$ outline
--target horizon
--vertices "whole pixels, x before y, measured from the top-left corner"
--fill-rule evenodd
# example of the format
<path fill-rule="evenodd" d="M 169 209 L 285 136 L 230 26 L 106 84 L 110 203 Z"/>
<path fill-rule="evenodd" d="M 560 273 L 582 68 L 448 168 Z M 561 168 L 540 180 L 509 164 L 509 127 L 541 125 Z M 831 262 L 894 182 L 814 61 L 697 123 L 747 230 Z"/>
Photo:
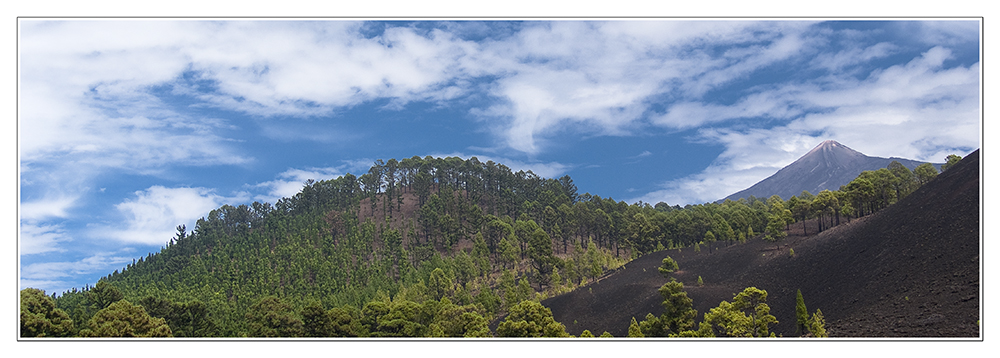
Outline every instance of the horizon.
<path fill-rule="evenodd" d="M 274 201 L 298 193 L 304 181 L 333 179 L 347 173 L 364 174 L 376 159 L 453 156 L 489 160 L 552 179 L 569 174 L 581 192 L 633 203 L 701 204 L 718 200 L 761 181 L 829 139 L 867 155 L 941 163 L 949 153 L 964 156 L 981 146 L 980 19 L 933 21 L 730 21 L 661 19 L 593 21 L 293 21 L 113 20 L 19 19 L 19 286 L 40 288 L 50 294 L 83 287 L 166 244 L 181 224 L 193 230 L 195 221 L 219 206 Z"/>

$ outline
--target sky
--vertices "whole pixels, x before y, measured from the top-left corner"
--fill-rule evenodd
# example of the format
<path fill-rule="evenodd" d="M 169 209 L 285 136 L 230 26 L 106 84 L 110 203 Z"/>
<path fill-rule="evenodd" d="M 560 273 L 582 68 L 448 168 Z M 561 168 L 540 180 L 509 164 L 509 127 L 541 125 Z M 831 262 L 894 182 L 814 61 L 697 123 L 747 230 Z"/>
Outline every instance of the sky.
<path fill-rule="evenodd" d="M 195 221 L 219 206 L 269 202 L 296 194 L 306 179 L 331 179 L 347 173 L 362 174 L 378 159 L 436 156 L 478 157 L 551 178 L 570 175 L 580 191 L 634 203 L 698 204 L 717 200 L 762 180 L 829 138 L 868 155 L 940 162 L 949 154 L 966 155 L 982 145 L 980 22 L 976 19 L 891 20 L 615 19 L 413 21 L 362 21 L 339 19 L 59 19 L 21 18 L 18 22 L 18 225 L 19 285 L 58 293 L 87 285 L 138 258 L 159 250 L 182 223 L 193 230 Z"/>

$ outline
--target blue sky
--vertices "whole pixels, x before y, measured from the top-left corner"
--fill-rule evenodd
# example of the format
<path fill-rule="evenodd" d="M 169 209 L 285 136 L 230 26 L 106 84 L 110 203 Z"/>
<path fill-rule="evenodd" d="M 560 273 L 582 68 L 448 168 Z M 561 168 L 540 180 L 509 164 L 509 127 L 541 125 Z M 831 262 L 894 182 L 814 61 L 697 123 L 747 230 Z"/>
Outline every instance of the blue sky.
<path fill-rule="evenodd" d="M 438 156 L 478 157 L 550 177 L 571 175 L 580 191 L 630 202 L 693 204 L 717 200 L 771 175 L 824 140 L 833 139 L 868 155 L 942 162 L 947 154 L 965 155 L 980 146 L 980 40 L 978 20 L 882 21 L 625 19 L 606 21 L 349 21 L 106 19 L 19 19 L 19 285 L 57 292 L 87 284 L 162 246 L 182 223 L 188 226 L 220 205 L 268 201 L 295 194 L 303 181 L 364 173 L 375 159 Z"/>

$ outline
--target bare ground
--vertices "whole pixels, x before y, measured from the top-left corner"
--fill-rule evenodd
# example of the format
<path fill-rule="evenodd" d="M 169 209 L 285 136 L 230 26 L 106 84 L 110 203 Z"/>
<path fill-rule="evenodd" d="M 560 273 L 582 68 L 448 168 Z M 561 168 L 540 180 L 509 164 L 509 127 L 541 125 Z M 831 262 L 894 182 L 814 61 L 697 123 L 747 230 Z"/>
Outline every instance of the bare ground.
<path fill-rule="evenodd" d="M 745 244 L 729 245 L 717 242 L 696 252 L 691 248 L 663 251 L 643 256 L 597 282 L 569 293 L 542 301 L 551 309 L 556 320 L 566 325 L 568 333 L 578 335 L 586 328 L 597 335 L 606 330 L 616 336 L 625 336 L 632 317 L 641 320 L 649 313 L 659 315 L 662 311 L 658 289 L 666 280 L 655 270 L 663 258 L 669 255 L 677 261 L 681 270 L 672 275 L 681 282 L 692 299 L 700 321 L 705 312 L 747 287 L 757 287 L 768 291 L 768 303 L 779 322 L 771 330 L 786 337 L 795 336 L 795 292 L 800 288 L 810 313 L 822 310 L 831 337 L 982 337 L 979 327 L 981 294 L 980 277 L 980 215 L 979 154 L 977 150 L 960 163 L 900 202 L 872 215 L 844 223 L 816 235 L 816 220 L 804 222 L 809 235 L 803 236 L 802 223 L 789 227 L 789 236 L 776 245 L 754 237 Z M 705 286 L 695 284 L 701 275 Z"/>

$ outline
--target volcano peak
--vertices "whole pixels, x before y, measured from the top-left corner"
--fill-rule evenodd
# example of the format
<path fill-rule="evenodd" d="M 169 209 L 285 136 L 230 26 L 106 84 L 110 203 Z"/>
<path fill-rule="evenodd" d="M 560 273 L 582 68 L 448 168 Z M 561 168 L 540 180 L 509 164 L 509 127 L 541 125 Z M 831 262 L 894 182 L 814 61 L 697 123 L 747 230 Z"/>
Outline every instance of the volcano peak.
<path fill-rule="evenodd" d="M 804 191 L 808 191 L 814 195 L 823 190 L 837 190 L 854 179 L 863 171 L 884 168 L 895 159 L 911 170 L 923 163 L 907 159 L 872 157 L 852 149 L 834 140 L 825 140 L 804 155 L 771 176 L 746 189 L 731 195 L 723 199 L 735 200 L 752 196 L 759 198 L 767 198 L 775 194 L 785 200 Z"/>

